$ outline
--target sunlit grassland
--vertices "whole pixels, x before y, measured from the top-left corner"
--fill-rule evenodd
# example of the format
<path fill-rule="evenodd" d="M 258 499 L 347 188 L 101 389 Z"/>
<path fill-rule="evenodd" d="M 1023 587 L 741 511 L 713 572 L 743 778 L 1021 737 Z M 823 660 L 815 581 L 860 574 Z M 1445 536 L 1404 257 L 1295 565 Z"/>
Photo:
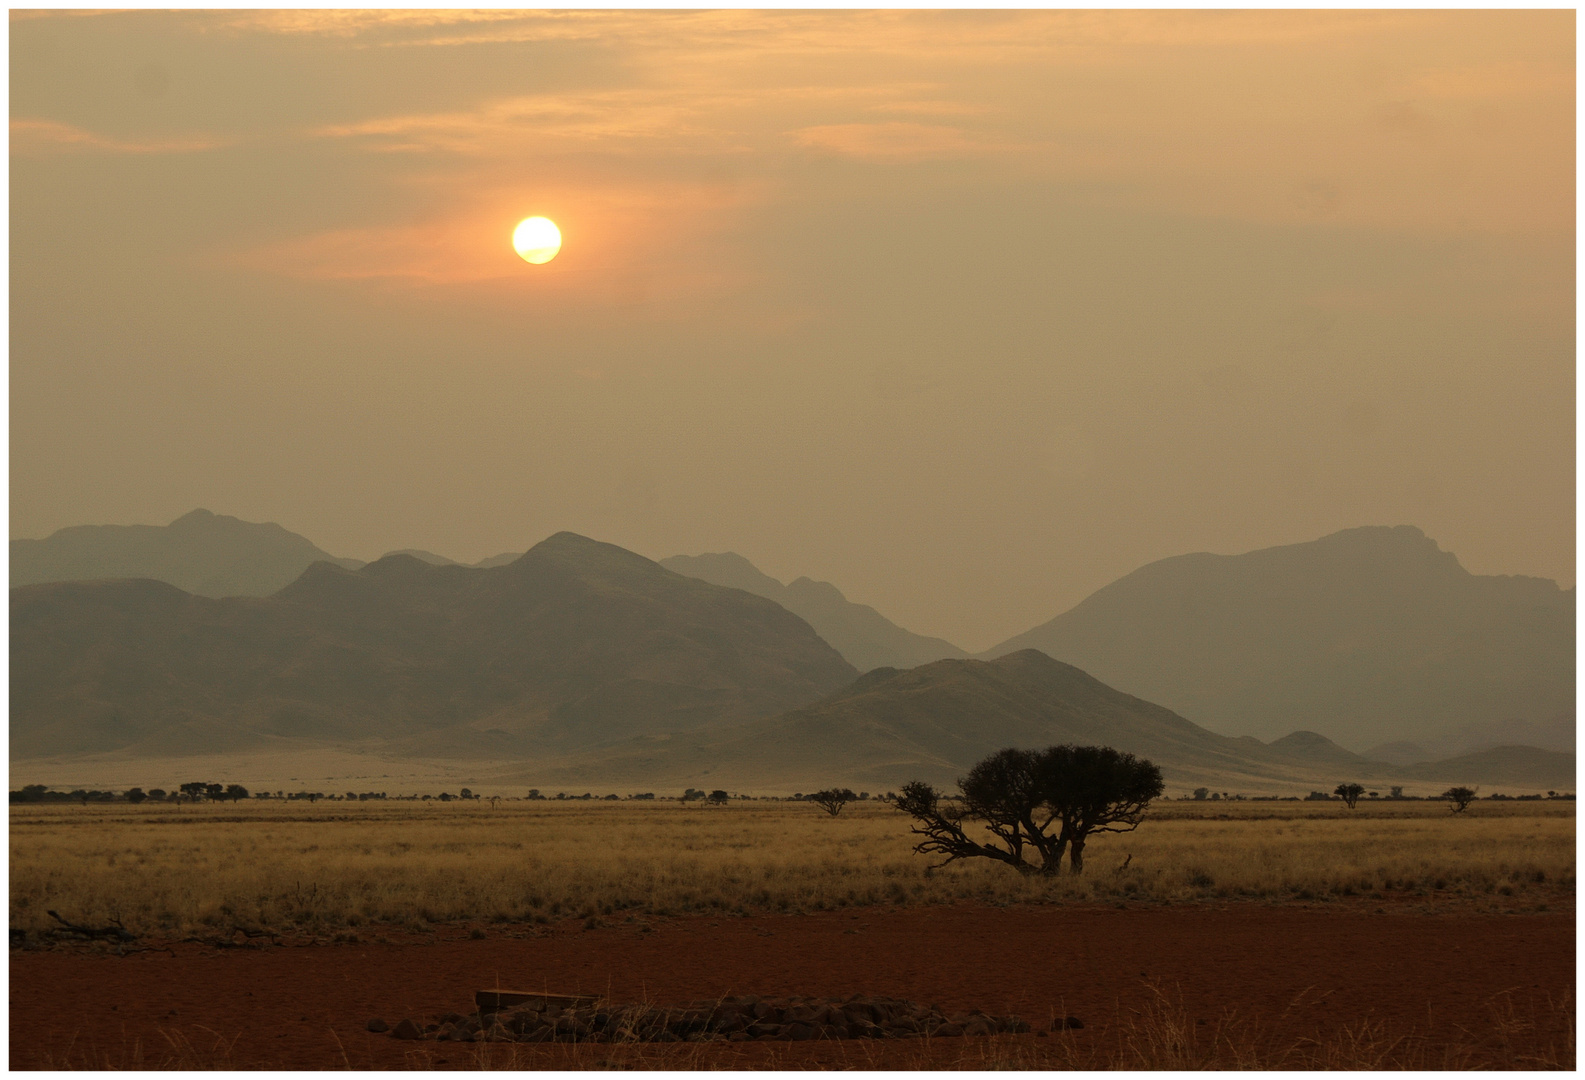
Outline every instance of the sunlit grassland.
<path fill-rule="evenodd" d="M 854 803 L 835 818 L 804 802 L 739 801 L 723 806 L 654 802 L 289 803 L 246 801 L 222 806 L 14 806 L 11 816 L 11 927 L 35 933 L 53 926 L 48 908 L 78 922 L 119 918 L 135 933 L 158 936 L 228 932 L 236 928 L 327 934 L 383 925 L 407 930 L 456 921 L 515 924 L 618 915 L 808 911 L 859 905 L 937 903 L 970 898 L 987 902 L 1180 901 L 1224 898 L 1325 900 L 1353 896 L 1421 895 L 1431 900 L 1512 897 L 1542 903 L 1574 885 L 1574 803 L 1479 803 L 1457 816 L 1435 802 L 1363 802 L 1352 812 L 1340 803 L 1157 803 L 1137 832 L 1093 838 L 1082 877 L 1028 878 L 984 859 L 928 871 L 929 859 L 913 854 L 907 818 L 882 802 Z"/>

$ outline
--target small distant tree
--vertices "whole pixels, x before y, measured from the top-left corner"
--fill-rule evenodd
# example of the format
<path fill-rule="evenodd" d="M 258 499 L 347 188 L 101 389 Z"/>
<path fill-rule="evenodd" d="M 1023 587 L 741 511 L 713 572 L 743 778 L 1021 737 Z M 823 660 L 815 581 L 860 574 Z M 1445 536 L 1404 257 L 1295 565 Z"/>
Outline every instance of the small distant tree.
<path fill-rule="evenodd" d="M 471 789 L 465 787 L 460 790 L 459 796 L 461 799 L 468 800 L 474 798 Z"/>
<path fill-rule="evenodd" d="M 135 787 L 128 790 L 125 794 L 127 802 L 134 805 L 139 804 L 147 799 L 148 795 L 139 787 Z"/>
<path fill-rule="evenodd" d="M 1404 786 L 1400 785 L 1395 785 L 1389 787 L 1389 799 L 1404 799 Z"/>
<path fill-rule="evenodd" d="M 209 799 L 217 801 L 223 797 L 225 793 L 225 789 L 223 785 L 216 783 L 210 783 L 205 785 L 203 794 Z"/>
<path fill-rule="evenodd" d="M 196 801 L 205 796 L 209 785 L 202 782 L 183 783 L 180 787 L 180 793 L 191 801 Z"/>
<path fill-rule="evenodd" d="M 1442 793 L 1441 798 L 1448 801 L 1450 810 L 1455 813 L 1463 812 L 1477 796 L 1478 788 L 1473 789 L 1465 786 L 1456 786 Z"/>
<path fill-rule="evenodd" d="M 722 789 L 715 789 L 710 792 L 706 800 L 712 804 L 719 805 L 726 804 L 729 800 L 728 792 Z"/>
<path fill-rule="evenodd" d="M 241 799 L 249 798 L 249 790 L 238 784 L 229 784 L 224 791 L 224 795 L 229 798 L 235 803 Z"/>
<path fill-rule="evenodd" d="M 811 794 L 808 798 L 825 810 L 832 816 L 839 815 L 843 807 L 849 802 L 858 800 L 856 794 L 849 789 L 828 789 Z"/>
<path fill-rule="evenodd" d="M 1354 809 L 1359 798 L 1365 791 L 1364 787 L 1358 783 L 1347 782 L 1338 784 L 1333 793 L 1342 798 L 1350 810 Z"/>
<path fill-rule="evenodd" d="M 1207 799 L 1209 794 L 1209 788 L 1201 787 L 1194 790 L 1192 794 L 1195 801 L 1203 801 Z"/>
<path fill-rule="evenodd" d="M 78 800 L 82 805 L 86 806 L 89 800 L 89 793 L 85 790 L 81 789 L 77 789 L 71 792 L 71 797 Z"/>

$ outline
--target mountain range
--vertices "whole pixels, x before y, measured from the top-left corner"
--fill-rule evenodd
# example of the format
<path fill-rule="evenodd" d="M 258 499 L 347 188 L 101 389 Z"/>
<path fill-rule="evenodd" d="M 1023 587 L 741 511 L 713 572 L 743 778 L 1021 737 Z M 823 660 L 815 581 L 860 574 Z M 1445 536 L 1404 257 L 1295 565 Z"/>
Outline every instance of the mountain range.
<path fill-rule="evenodd" d="M 182 748 L 255 746 L 272 735 L 340 742 L 380 739 L 402 752 L 498 757 L 591 748 L 641 732 L 678 730 L 772 715 L 815 699 L 851 681 L 858 673 L 798 617 L 766 599 L 676 575 L 629 551 L 561 532 L 507 565 L 490 568 L 434 566 L 408 555 L 392 555 L 355 570 L 320 561 L 272 597 L 209 599 L 148 579 L 49 583 L 13 588 L 11 595 L 11 751 L 14 758 L 132 748 L 152 753 Z"/>
<path fill-rule="evenodd" d="M 702 782 L 712 771 L 740 768 L 739 785 L 840 776 L 850 783 L 903 783 L 909 770 L 945 779 L 996 747 L 1076 739 L 1108 742 L 1159 760 L 1172 777 L 1216 784 L 1417 778 L 1572 787 L 1572 592 L 1538 579 L 1474 577 L 1416 529 L 1362 529 L 1240 556 L 1189 555 L 1145 566 L 1055 619 L 973 660 L 947 642 L 910 633 L 826 583 L 801 578 L 786 586 L 734 553 L 650 559 L 570 533 L 468 567 L 425 550 L 396 551 L 370 564 L 334 558 L 287 530 L 196 511 L 167 526 L 65 529 L 44 541 L 12 541 L 18 579 L 73 572 L 105 576 L 13 587 L 11 755 L 19 759 L 115 752 L 143 756 L 284 746 L 360 746 L 406 757 L 468 759 L 565 776 L 673 776 Z M 268 595 L 237 595 L 287 577 L 296 562 L 304 567 Z M 1373 748 L 1357 755 L 1326 736 Z"/>

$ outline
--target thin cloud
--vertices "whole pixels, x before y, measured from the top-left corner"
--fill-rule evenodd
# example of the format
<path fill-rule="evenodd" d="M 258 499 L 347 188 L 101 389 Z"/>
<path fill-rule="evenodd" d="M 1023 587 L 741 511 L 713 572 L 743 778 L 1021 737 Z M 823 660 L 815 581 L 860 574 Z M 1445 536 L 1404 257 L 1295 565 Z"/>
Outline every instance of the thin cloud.
<path fill-rule="evenodd" d="M 795 140 L 800 146 L 865 160 L 884 162 L 902 162 L 983 153 L 985 146 L 956 127 L 897 122 L 872 124 L 839 124 L 808 127 L 792 133 Z"/>
<path fill-rule="evenodd" d="M 50 121 L 21 119 L 10 121 L 11 149 L 13 153 L 37 156 L 76 152 L 92 152 L 126 154 L 152 154 L 197 152 L 228 145 L 228 141 L 202 136 L 176 138 L 132 140 L 110 138 L 72 125 Z"/>
<path fill-rule="evenodd" d="M 733 228 L 741 211 L 764 202 L 766 192 L 755 185 L 683 183 L 626 187 L 595 184 L 587 177 L 568 177 L 535 186 L 503 185 L 484 193 L 468 206 L 427 221 L 327 230 L 219 257 L 220 262 L 285 276 L 312 280 L 379 281 L 408 286 L 440 286 L 500 282 L 553 295 L 566 302 L 608 298 L 612 292 L 670 302 L 716 295 L 741 287 L 750 273 L 735 247 L 718 239 Z M 530 211 L 555 219 L 565 238 L 561 255 L 542 267 L 527 268 L 508 244 L 512 225 Z"/>

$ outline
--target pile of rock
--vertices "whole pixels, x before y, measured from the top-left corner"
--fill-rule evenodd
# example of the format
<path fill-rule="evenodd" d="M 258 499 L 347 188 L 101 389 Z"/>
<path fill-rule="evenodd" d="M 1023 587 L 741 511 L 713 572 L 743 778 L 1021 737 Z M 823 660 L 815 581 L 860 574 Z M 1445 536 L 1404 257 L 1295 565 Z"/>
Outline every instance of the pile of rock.
<path fill-rule="evenodd" d="M 639 1004 L 622 1006 L 590 1001 L 562 1007 L 557 1003 L 534 1002 L 464 1014 L 448 1013 L 424 1025 L 405 1019 L 390 1030 L 382 1020 L 370 1021 L 370 1031 L 390 1031 L 394 1038 L 460 1041 L 575 1042 L 636 1042 L 809 1040 L 980 1036 L 1031 1031 L 1029 1024 L 1015 1016 L 991 1016 L 979 1011 L 949 1017 L 936 1008 L 892 998 L 855 995 L 845 1000 L 797 997 L 770 999 L 747 996 L 669 1006 Z M 1052 1023 L 1052 1029 L 1083 1027 L 1078 1019 L 1069 1016 Z"/>

